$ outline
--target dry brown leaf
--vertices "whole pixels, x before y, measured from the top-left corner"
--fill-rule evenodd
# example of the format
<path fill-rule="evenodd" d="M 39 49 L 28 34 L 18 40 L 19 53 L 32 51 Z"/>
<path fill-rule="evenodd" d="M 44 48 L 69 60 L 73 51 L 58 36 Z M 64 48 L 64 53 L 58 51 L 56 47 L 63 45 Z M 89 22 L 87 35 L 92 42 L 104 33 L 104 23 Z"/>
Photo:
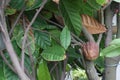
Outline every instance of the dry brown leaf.
<path fill-rule="evenodd" d="M 87 29 L 89 33 L 93 34 L 97 34 L 106 32 L 106 28 L 96 20 L 94 18 L 87 15 L 83 15 L 81 16 L 82 18 L 82 23 L 85 28 L 86 26 L 86 30 Z"/>

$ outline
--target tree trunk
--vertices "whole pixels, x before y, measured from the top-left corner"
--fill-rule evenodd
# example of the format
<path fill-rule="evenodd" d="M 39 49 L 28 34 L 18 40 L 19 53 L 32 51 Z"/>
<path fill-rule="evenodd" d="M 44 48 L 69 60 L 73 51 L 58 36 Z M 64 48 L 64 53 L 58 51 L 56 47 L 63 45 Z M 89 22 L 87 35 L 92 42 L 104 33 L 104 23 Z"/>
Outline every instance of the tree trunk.
<path fill-rule="evenodd" d="M 118 63 L 118 61 L 119 57 L 113 57 L 111 58 L 105 57 L 105 70 L 103 80 L 116 80 L 116 65 L 114 65 Z M 114 13 L 110 8 L 110 6 L 108 6 L 105 11 L 105 23 L 108 28 L 107 36 L 106 37 L 105 46 L 107 47 L 112 40 L 112 21 Z M 111 3 L 111 5 L 112 5 L 112 4 Z"/>

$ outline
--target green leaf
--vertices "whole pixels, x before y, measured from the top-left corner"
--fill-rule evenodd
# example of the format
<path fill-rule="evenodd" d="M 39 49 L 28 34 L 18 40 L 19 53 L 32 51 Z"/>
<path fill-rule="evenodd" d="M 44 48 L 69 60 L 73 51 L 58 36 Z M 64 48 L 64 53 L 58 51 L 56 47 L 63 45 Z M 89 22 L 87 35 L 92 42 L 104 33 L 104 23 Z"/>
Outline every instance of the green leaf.
<path fill-rule="evenodd" d="M 25 0 L 11 0 L 10 3 L 10 5 L 11 7 L 19 10 L 22 9 L 23 5 L 25 4 Z"/>
<path fill-rule="evenodd" d="M 27 6 L 28 6 L 26 10 L 31 10 L 37 8 L 41 6 L 42 0 L 30 0 L 32 1 L 29 0 L 27 4 Z"/>
<path fill-rule="evenodd" d="M 102 56 L 110 57 L 114 57 L 120 55 L 120 39 L 116 39 L 114 40 L 109 44 L 111 45 L 107 47 L 102 50 L 100 54 Z"/>
<path fill-rule="evenodd" d="M 51 30 L 49 31 L 51 35 L 52 38 L 58 41 L 60 41 L 59 37 L 60 38 L 61 31 L 57 29 L 53 30 Z M 56 34 L 57 34 L 57 35 L 56 36 Z"/>
<path fill-rule="evenodd" d="M 104 5 L 106 2 L 106 0 L 96 0 L 97 3 L 101 5 Z"/>
<path fill-rule="evenodd" d="M 65 59 L 66 58 L 65 53 L 65 52 L 64 48 L 57 44 L 56 44 L 51 47 L 49 47 L 42 52 L 42 54 L 41 54 L 44 59 L 50 61 L 60 61 Z"/>
<path fill-rule="evenodd" d="M 24 35 L 24 33 L 21 25 L 20 24 L 16 26 L 14 30 L 13 36 L 13 40 L 15 38 L 16 41 L 18 46 L 21 48 L 22 48 L 22 43 Z M 28 32 L 27 40 L 27 44 L 30 44 L 26 46 L 25 47 L 25 53 L 29 54 L 30 51 L 32 54 L 33 54 L 35 50 L 35 42 L 33 37 L 31 32 L 31 34 L 29 33 Z M 30 49 L 28 49 L 29 46 Z"/>
<path fill-rule="evenodd" d="M 43 0 L 26 0 L 28 1 L 24 0 L 11 0 L 10 2 L 10 6 L 15 9 L 20 10 L 21 10 L 24 5 L 25 5 L 26 9 L 27 10 L 31 10 L 37 8 L 41 5 L 42 1 Z"/>
<path fill-rule="evenodd" d="M 11 41 L 14 49 L 15 51 L 16 53 L 17 51 L 17 55 L 20 56 L 21 54 L 21 49 L 17 44 L 16 40 L 15 39 L 11 39 L 13 40 Z"/>
<path fill-rule="evenodd" d="M 112 0 L 119 3 L 120 3 L 120 0 Z"/>
<path fill-rule="evenodd" d="M 56 29 L 56 26 L 48 24 L 44 19 L 40 18 L 40 16 L 38 16 L 32 25 L 32 28 L 33 26 L 34 30 L 38 30 L 51 29 Z M 25 13 L 27 17 L 29 20 L 30 21 L 31 21 L 35 13 L 35 11 L 26 11 Z M 45 15 L 49 15 L 49 12 L 45 12 L 44 11 L 40 12 L 43 13 Z M 51 13 L 51 15 L 52 15 L 52 14 Z"/>
<path fill-rule="evenodd" d="M 70 44 L 71 40 L 71 37 L 70 32 L 67 27 L 64 27 L 64 28 L 61 33 L 60 38 L 61 45 L 66 49 L 67 49 Z"/>
<path fill-rule="evenodd" d="M 70 30 L 71 31 L 72 31 L 78 35 L 80 34 L 81 30 L 81 19 L 79 14 L 79 10 L 80 6 L 81 5 L 80 0 L 74 0 L 76 1 L 70 0 L 60 0 L 60 8 L 62 15 L 64 19 L 65 24 L 67 25 Z"/>
<path fill-rule="evenodd" d="M 20 80 L 18 76 L 7 66 L 3 60 L 3 59 L 0 55 L 0 80 Z M 9 57 L 8 53 L 6 53 L 8 54 L 4 53 L 5 58 L 7 59 L 10 64 L 10 59 L 7 57 Z"/>
<path fill-rule="evenodd" d="M 58 5 L 54 3 L 54 2 L 50 0 L 51 1 L 48 1 L 44 7 L 45 9 L 46 10 L 53 13 L 58 13 L 59 12 L 58 7 Z M 43 15 L 45 15 L 44 13 Z"/>
<path fill-rule="evenodd" d="M 35 65 L 32 65 L 31 67 L 31 63 L 30 58 L 29 56 L 25 54 L 24 65 L 27 69 L 30 74 L 32 74 L 32 66 L 34 66 L 35 69 Z M 32 56 L 34 57 L 34 55 Z M 34 59 L 35 58 L 33 58 L 33 59 Z"/>
<path fill-rule="evenodd" d="M 20 80 L 18 76 L 12 71 L 11 70 L 7 65 L 5 65 L 4 70 L 4 74 L 6 79 L 4 80 Z"/>
<path fill-rule="evenodd" d="M 89 15 L 90 16 L 94 16 L 98 13 L 97 12 L 101 7 L 96 1 L 92 0 L 88 0 L 84 1 L 85 0 L 80 0 L 82 4 L 80 4 L 80 8 L 79 9 L 80 15 L 85 14 Z"/>
<path fill-rule="evenodd" d="M 37 74 L 38 80 L 51 80 L 50 74 L 46 63 L 45 61 L 41 60 L 41 62 L 40 62 L 37 70 Z"/>
<path fill-rule="evenodd" d="M 37 45 L 41 48 L 45 49 L 51 45 L 51 38 L 49 34 L 43 32 L 37 31 L 33 32 L 35 33 L 36 45 Z"/>

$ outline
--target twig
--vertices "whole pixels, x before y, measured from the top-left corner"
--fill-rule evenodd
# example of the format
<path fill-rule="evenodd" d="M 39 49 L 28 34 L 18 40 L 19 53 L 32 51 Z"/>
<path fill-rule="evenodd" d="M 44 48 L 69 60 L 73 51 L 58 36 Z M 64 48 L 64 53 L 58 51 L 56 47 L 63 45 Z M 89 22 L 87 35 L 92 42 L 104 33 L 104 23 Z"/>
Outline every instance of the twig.
<path fill-rule="evenodd" d="M 47 1 L 48 0 L 43 0 L 43 2 L 40 7 L 35 14 L 29 25 L 28 25 L 26 30 L 25 31 L 25 32 L 22 44 L 22 53 L 23 53 L 26 51 L 24 50 L 25 48 L 27 37 L 28 32 L 31 26 L 37 17 L 39 13 L 42 9 L 46 3 Z"/>
<path fill-rule="evenodd" d="M 21 56 L 21 67 L 23 70 L 24 72 L 24 64 L 25 52 L 24 54 L 25 50 L 26 49 L 22 49 Z M 24 17 L 24 14 L 23 16 L 23 28 L 26 29 L 26 25 Z"/>
<path fill-rule="evenodd" d="M 81 43 L 84 43 L 84 41 L 83 41 L 78 37 L 74 34 L 72 32 L 71 35 Z"/>
<path fill-rule="evenodd" d="M 63 69 L 61 77 L 61 80 L 65 80 L 65 75 L 67 62 L 67 60 L 66 58 L 63 62 L 64 66 L 63 64 Z"/>
<path fill-rule="evenodd" d="M 8 66 L 14 73 L 17 73 L 14 68 L 8 61 L 5 57 L 2 51 L 0 51 L 0 54 L 4 61 Z"/>
<path fill-rule="evenodd" d="M 54 65 L 50 71 L 51 74 L 52 72 L 55 68 L 57 66 L 58 62 L 54 62 L 56 63 Z"/>
<path fill-rule="evenodd" d="M 102 38 L 102 34 L 99 34 L 99 36 L 97 42 L 98 46 L 100 43 Z"/>
<path fill-rule="evenodd" d="M 93 37 L 87 30 L 83 25 L 82 30 L 85 36 L 88 40 L 88 41 L 92 41 L 95 42 L 95 41 Z"/>
<path fill-rule="evenodd" d="M 28 45 L 27 49 L 28 48 L 29 55 L 31 64 L 32 70 L 32 77 L 33 75 L 32 79 L 33 78 L 32 80 L 36 80 L 36 79 L 35 66 L 34 61 L 31 51 L 30 47 Z M 28 44 L 28 40 L 27 38 L 27 42 Z"/>
<path fill-rule="evenodd" d="M 81 43 L 76 40 L 72 37 L 72 42 L 78 45 L 79 46 L 80 46 L 84 43 Z"/>
<path fill-rule="evenodd" d="M 11 30 L 10 30 L 9 35 L 10 37 L 15 27 L 19 20 L 25 9 L 25 5 L 24 5 L 20 13 L 14 23 Z"/>
<path fill-rule="evenodd" d="M 81 55 L 82 59 L 81 57 L 83 65 L 86 71 L 86 69 L 87 69 L 84 56 L 83 57 L 83 53 L 81 49 L 79 49 L 79 51 Z"/>
<path fill-rule="evenodd" d="M 21 79 L 22 80 L 31 80 L 29 78 L 24 72 L 21 68 L 20 64 L 18 60 L 18 58 L 14 50 L 10 39 L 9 36 L 7 29 L 7 27 L 4 14 L 4 1 L 6 0 L 2 0 L 2 2 L 0 6 L 0 26 L 2 34 L 2 37 L 5 44 L 7 50 L 9 54 L 9 55 L 14 67 L 15 68 L 18 75 Z"/>

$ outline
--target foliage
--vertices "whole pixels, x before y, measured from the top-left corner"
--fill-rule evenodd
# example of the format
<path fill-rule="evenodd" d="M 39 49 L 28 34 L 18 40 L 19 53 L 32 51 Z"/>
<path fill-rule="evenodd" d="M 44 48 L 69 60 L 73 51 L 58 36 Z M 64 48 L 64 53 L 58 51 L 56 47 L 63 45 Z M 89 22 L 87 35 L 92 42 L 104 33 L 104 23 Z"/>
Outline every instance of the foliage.
<path fill-rule="evenodd" d="M 64 27 L 63 31 L 61 32 L 60 39 L 61 44 L 64 48 L 66 51 L 68 47 L 69 46 L 71 41 L 71 37 L 70 32 L 67 27 Z"/>
<path fill-rule="evenodd" d="M 45 61 L 41 60 L 39 64 L 37 72 L 38 80 L 51 80 L 50 74 L 46 63 Z"/>
<path fill-rule="evenodd" d="M 17 56 L 20 63 L 22 62 L 22 50 L 25 50 L 24 59 L 24 66 L 26 71 L 25 72 L 37 80 L 54 80 L 61 79 L 63 76 L 65 72 L 69 72 L 72 67 L 73 73 L 73 77 L 76 78 L 76 74 L 78 71 L 77 78 L 79 74 L 80 77 L 86 77 L 85 72 L 80 72 L 84 70 L 85 70 L 83 61 L 83 57 L 79 49 L 81 49 L 80 45 L 78 44 L 81 43 L 79 39 L 84 41 L 85 43 L 86 39 L 85 37 L 82 33 L 82 24 L 81 15 L 84 14 L 95 17 L 98 17 L 97 13 L 101 8 L 102 5 L 106 3 L 106 0 L 60 0 L 58 5 L 53 1 L 55 0 L 48 0 L 44 7 L 42 7 L 43 5 L 43 1 L 45 0 L 11 0 L 8 6 L 6 7 L 5 12 L 6 17 L 7 29 L 9 32 L 12 31 L 12 34 L 10 35 L 9 36 Z M 115 56 L 119 55 L 120 49 L 119 50 L 120 44 L 120 40 L 118 39 L 117 39 L 112 41 L 108 47 L 103 49 L 100 54 L 102 55 L 102 57 L 100 57 L 95 61 L 96 67 L 100 71 L 102 72 L 104 66 L 103 65 L 103 56 L 112 57 Z M 20 80 L 17 74 L 13 72 L 6 62 L 1 58 L 0 59 L 0 63 L 1 61 L 0 68 L 0 80 Z M 42 9 L 33 23 L 28 32 L 27 35 L 26 43 L 24 44 L 25 48 L 23 49 L 22 49 L 25 32 L 29 25 L 33 19 L 33 17 L 36 13 L 37 10 L 38 12 L 39 7 L 42 8 Z M 9 63 L 13 66 L 13 64 L 8 54 L 7 55 L 7 50 L 4 50 L 4 56 Z M 19 15 L 20 15 L 22 10 L 24 11 L 20 17 L 19 19 Z M 69 69 L 65 67 L 69 64 L 70 65 Z M 101 48 L 105 47 L 104 46 L 103 44 L 100 48 Z M 57 20 L 56 16 L 57 14 L 58 18 Z M 75 41 L 79 41 L 76 44 Z M 77 69 L 79 65 L 80 69 Z M 15 28 L 13 28 L 14 26 L 15 24 Z M 63 24 L 59 23 L 62 22 Z M 75 36 L 72 35 L 74 34 Z"/>
<path fill-rule="evenodd" d="M 67 25 L 70 30 L 74 32 L 78 35 L 80 34 L 81 28 L 81 24 L 82 26 L 79 13 L 79 9 L 80 5 L 79 6 L 80 0 L 73 1 L 71 0 L 69 2 L 66 0 L 60 0 L 60 8 L 62 15 L 64 19 L 65 24 Z M 75 5 L 77 6 L 74 6 Z"/>
<path fill-rule="evenodd" d="M 114 39 L 110 44 L 110 45 L 102 50 L 100 54 L 102 55 L 100 56 L 113 57 L 120 55 L 119 51 L 120 53 L 120 39 Z"/>

